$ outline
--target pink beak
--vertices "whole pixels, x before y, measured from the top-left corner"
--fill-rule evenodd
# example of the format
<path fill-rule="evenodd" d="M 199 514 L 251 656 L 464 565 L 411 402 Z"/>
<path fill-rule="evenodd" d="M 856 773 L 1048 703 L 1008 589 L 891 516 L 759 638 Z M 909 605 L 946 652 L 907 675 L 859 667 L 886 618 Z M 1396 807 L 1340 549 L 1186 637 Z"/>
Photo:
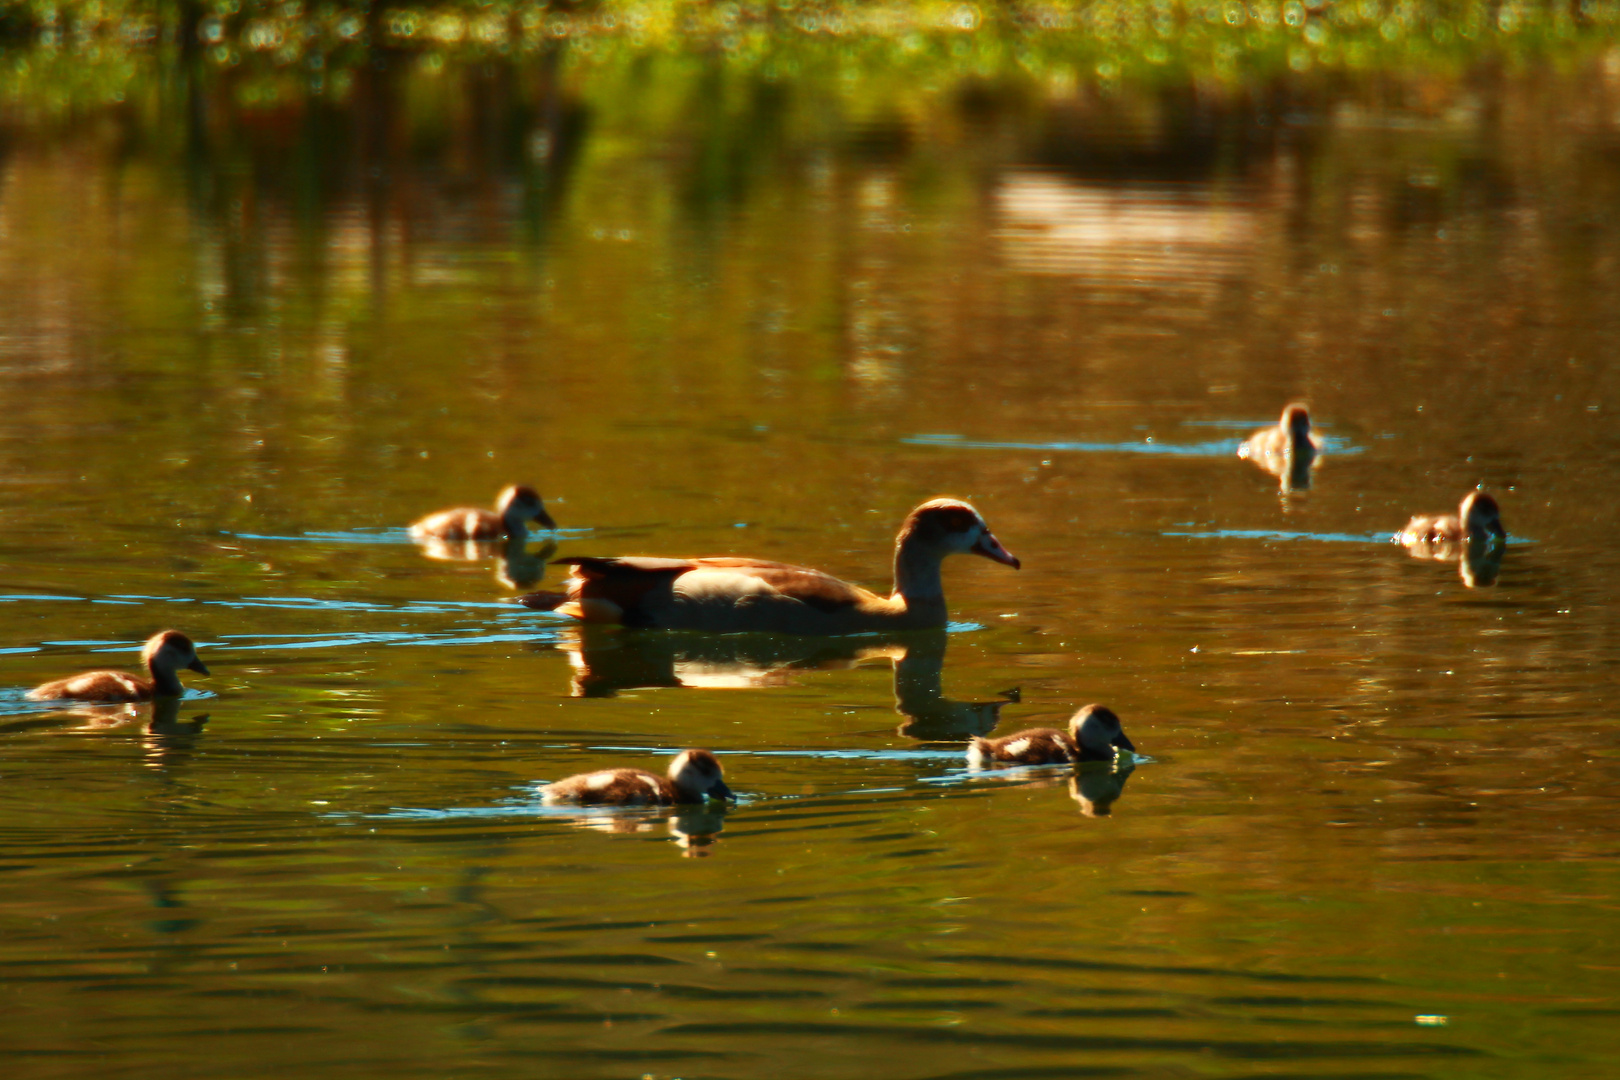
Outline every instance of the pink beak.
<path fill-rule="evenodd" d="M 1003 547 L 993 534 L 986 530 L 981 535 L 979 539 L 970 550 L 971 553 L 980 555 L 1020 570 L 1021 566 L 1020 561 Z"/>

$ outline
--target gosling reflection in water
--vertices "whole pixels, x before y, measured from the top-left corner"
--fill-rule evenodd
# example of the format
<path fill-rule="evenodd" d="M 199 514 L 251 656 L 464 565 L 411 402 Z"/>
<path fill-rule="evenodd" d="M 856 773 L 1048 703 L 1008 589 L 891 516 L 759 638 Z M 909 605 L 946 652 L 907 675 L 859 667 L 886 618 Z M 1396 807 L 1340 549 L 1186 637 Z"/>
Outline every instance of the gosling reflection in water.
<path fill-rule="evenodd" d="M 1461 502 L 1457 515 L 1415 515 L 1393 539 L 1404 547 L 1413 558 L 1441 561 L 1458 561 L 1460 578 L 1468 588 L 1493 586 L 1496 582 L 1506 549 L 1506 533 L 1501 521 L 1499 506 L 1489 493 L 1477 490 L 1468 493 Z"/>
<path fill-rule="evenodd" d="M 200 733 L 208 719 L 208 714 L 199 715 L 190 720 L 180 721 L 179 714 L 183 699 L 176 697 L 155 698 L 146 708 L 134 702 L 99 705 L 84 703 L 58 708 L 11 723 L 0 725 L 0 733 L 6 733 L 67 726 L 69 730 L 87 732 L 116 729 L 139 719 L 149 711 L 151 716 L 143 732 L 159 739 L 192 740 Z"/>
<path fill-rule="evenodd" d="M 201 733 L 209 718 L 209 714 L 201 714 L 183 722 L 179 717 L 181 699 L 161 699 L 153 703 L 150 720 L 145 730 L 148 735 L 179 740 L 193 739 Z"/>
<path fill-rule="evenodd" d="M 1285 407 L 1277 425 L 1259 430 L 1242 443 L 1237 452 L 1240 458 L 1248 460 L 1279 479 L 1280 490 L 1283 494 L 1310 489 L 1312 470 L 1320 464 L 1321 440 L 1312 432 L 1308 410 L 1303 404 L 1293 403 Z"/>
<path fill-rule="evenodd" d="M 415 540 L 423 555 L 428 558 L 443 561 L 477 562 L 492 558 L 494 564 L 494 577 L 504 586 L 511 589 L 528 588 L 543 579 L 547 562 L 557 551 L 557 542 L 549 538 L 534 552 L 529 552 L 526 537 L 513 537 L 500 541 L 444 538 L 431 536 L 416 536 Z"/>
<path fill-rule="evenodd" d="M 583 625 L 568 655 L 573 669 L 572 694 L 582 697 L 610 697 L 623 690 L 657 687 L 750 688 L 790 685 L 802 671 L 848 669 L 868 661 L 887 658 L 893 662 L 895 707 L 905 718 L 897 733 L 921 740 L 955 740 L 993 731 L 1004 705 L 1018 700 L 1017 689 L 1004 692 L 1000 700 L 978 702 L 949 699 L 942 692 L 942 671 L 948 636 L 945 631 L 920 631 L 884 636 L 818 638 L 762 634 L 722 635 L 627 631 Z"/>
<path fill-rule="evenodd" d="M 1122 796 L 1125 784 L 1135 767 L 1134 761 L 1123 757 L 1114 762 L 1086 762 L 1079 764 L 1068 782 L 1070 795 L 1078 805 L 1081 815 L 1088 817 L 1111 816 L 1113 803 Z"/>
<path fill-rule="evenodd" d="M 730 808 L 728 804 L 721 802 L 699 805 L 686 805 L 663 811 L 642 807 L 632 807 L 563 818 L 574 827 L 615 834 L 642 834 L 652 832 L 662 820 L 670 836 L 686 857 L 706 857 L 724 829 L 724 819 Z"/>
<path fill-rule="evenodd" d="M 180 720 L 179 715 L 181 701 L 177 699 L 161 699 L 154 702 L 143 740 L 144 764 L 149 768 L 163 770 L 187 761 L 209 718 L 208 714 L 197 715 L 189 720 Z"/>

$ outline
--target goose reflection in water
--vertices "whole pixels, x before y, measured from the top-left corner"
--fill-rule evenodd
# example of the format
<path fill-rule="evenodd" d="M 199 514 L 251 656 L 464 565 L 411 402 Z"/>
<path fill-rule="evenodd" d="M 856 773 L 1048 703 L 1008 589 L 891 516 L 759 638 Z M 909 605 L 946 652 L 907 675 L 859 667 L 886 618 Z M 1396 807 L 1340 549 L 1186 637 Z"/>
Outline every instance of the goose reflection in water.
<path fill-rule="evenodd" d="M 415 540 L 424 557 L 436 560 L 474 562 L 492 559 L 494 563 L 494 577 L 504 586 L 511 589 L 528 588 L 543 579 L 547 562 L 557 551 L 557 542 L 549 538 L 535 551 L 529 552 L 526 537 L 513 537 L 503 540 L 450 539 L 432 536 L 415 536 Z"/>
<path fill-rule="evenodd" d="M 948 638 L 944 632 L 923 635 L 911 635 L 901 653 L 894 657 L 894 691 L 896 711 L 908 718 L 896 728 L 897 734 L 923 741 L 957 741 L 988 733 L 998 725 L 1003 707 L 1020 700 L 1020 690 L 1015 687 L 1000 692 L 998 699 L 983 701 L 962 700 L 946 697 L 943 691 L 943 666 Z"/>
<path fill-rule="evenodd" d="M 897 733 L 920 740 L 957 740 L 992 731 L 1005 704 L 1018 701 L 1018 690 L 1005 691 L 997 701 L 960 701 L 943 696 L 942 671 L 948 636 L 944 630 L 852 637 L 805 637 L 765 634 L 716 635 L 700 633 L 626 631 L 587 625 L 578 626 L 576 641 L 567 649 L 573 671 L 572 690 L 576 697 L 610 697 L 624 690 L 661 687 L 750 688 L 790 685 L 804 671 L 846 669 L 884 657 L 893 661 L 895 709 L 906 718 Z"/>

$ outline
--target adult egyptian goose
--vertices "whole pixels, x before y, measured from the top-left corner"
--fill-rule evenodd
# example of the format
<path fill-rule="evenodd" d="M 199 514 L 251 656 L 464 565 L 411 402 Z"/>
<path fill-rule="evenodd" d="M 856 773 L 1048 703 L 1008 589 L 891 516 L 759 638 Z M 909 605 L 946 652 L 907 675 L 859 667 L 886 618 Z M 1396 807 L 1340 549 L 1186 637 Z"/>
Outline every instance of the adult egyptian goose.
<path fill-rule="evenodd" d="M 1457 515 L 1420 515 L 1412 517 L 1403 530 L 1394 538 L 1407 548 L 1424 548 L 1467 541 L 1490 543 L 1505 541 L 1506 534 L 1501 522 L 1499 506 L 1493 497 L 1484 491 L 1475 490 L 1468 493 L 1461 501 Z M 1435 557 L 1447 557 L 1438 553 Z"/>
<path fill-rule="evenodd" d="M 574 567 L 564 593 L 536 593 L 516 598 L 527 606 L 556 611 L 587 622 L 617 624 L 629 627 L 703 630 L 719 632 L 761 631 L 794 634 L 832 634 L 945 627 L 948 618 L 941 580 L 941 560 L 955 552 L 980 555 L 1019 569 L 1021 563 L 999 543 L 977 510 L 964 501 L 939 497 L 912 510 L 899 531 L 895 546 L 893 595 L 885 597 L 816 570 L 746 557 L 660 558 L 638 556 L 614 558 L 572 557 L 556 561 Z"/>
<path fill-rule="evenodd" d="M 25 697 L 34 700 L 64 700 L 88 702 L 115 702 L 142 701 L 160 697 L 179 697 L 185 692 L 176 672 L 184 668 L 206 675 L 210 672 L 198 657 L 193 642 L 185 635 L 175 630 L 165 630 L 151 637 L 142 650 L 142 660 L 151 676 L 150 680 L 116 670 L 93 670 L 42 684 L 29 691 Z"/>
<path fill-rule="evenodd" d="M 418 541 L 441 540 L 491 540 L 505 538 L 521 540 L 527 536 L 526 523 L 532 519 L 544 530 L 556 529 L 555 523 L 545 509 L 541 498 L 533 488 L 513 484 L 502 490 L 497 499 L 495 511 L 466 507 L 443 510 L 424 517 L 410 525 L 410 534 Z"/>
<path fill-rule="evenodd" d="M 1041 764 L 1076 763 L 1086 761 L 1113 761 L 1117 748 L 1134 752 L 1134 746 L 1124 733 L 1117 715 L 1103 705 L 1090 704 L 1077 711 L 1071 719 L 1068 732 L 1050 728 L 1027 729 L 999 739 L 973 738 L 967 750 L 969 768 L 979 769 L 995 763 Z"/>
<path fill-rule="evenodd" d="M 676 756 L 669 767 L 667 777 L 640 769 L 622 768 L 575 775 L 549 784 L 542 793 L 545 804 L 614 805 L 664 805 L 702 803 L 706 798 L 731 799 L 735 797 L 724 782 L 720 762 L 709 750 L 688 748 Z"/>

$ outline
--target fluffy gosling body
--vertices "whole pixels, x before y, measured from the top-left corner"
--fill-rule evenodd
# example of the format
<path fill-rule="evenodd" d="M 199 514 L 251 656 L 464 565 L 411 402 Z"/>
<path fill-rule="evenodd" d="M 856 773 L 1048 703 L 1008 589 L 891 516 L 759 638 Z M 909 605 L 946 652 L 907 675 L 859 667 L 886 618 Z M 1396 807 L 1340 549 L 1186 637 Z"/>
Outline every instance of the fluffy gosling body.
<path fill-rule="evenodd" d="M 1113 760 L 1119 749 L 1135 751 L 1116 714 L 1100 704 L 1090 704 L 1077 711 L 1071 719 L 1068 732 L 1050 728 L 1030 729 L 997 739 L 974 738 L 967 749 L 967 760 L 970 768 L 978 769 L 1001 763 L 1032 764 L 1055 764 L 1088 761 Z"/>
<path fill-rule="evenodd" d="M 1456 515 L 1417 515 L 1412 518 L 1396 538 L 1403 546 L 1412 547 L 1469 541 L 1482 542 L 1505 541 L 1506 533 L 1501 521 L 1499 505 L 1491 495 L 1476 489 L 1463 497 Z"/>
<path fill-rule="evenodd" d="M 540 496 L 532 487 L 513 485 L 502 490 L 497 499 L 495 512 L 478 508 L 461 507 L 444 510 L 426 516 L 410 525 L 410 533 L 416 540 L 492 540 L 506 538 L 521 540 L 527 536 L 526 523 L 532 520 L 545 530 L 555 529 L 555 522 L 546 511 Z"/>
<path fill-rule="evenodd" d="M 117 670 L 93 670 L 44 683 L 30 690 L 26 696 L 32 700 L 55 700 L 89 702 L 119 702 L 144 701 L 162 697 L 179 697 L 185 692 L 177 673 L 182 668 L 208 675 L 208 669 L 198 657 L 192 640 L 178 631 L 165 630 L 151 637 L 142 650 L 142 661 L 151 678 L 146 678 Z"/>
<path fill-rule="evenodd" d="M 709 750 L 688 748 L 674 758 L 665 776 L 635 768 L 620 768 L 575 775 L 548 785 L 543 794 L 545 804 L 610 805 L 667 805 L 701 803 L 707 798 L 730 799 L 735 797 L 723 780 L 720 762 Z"/>
<path fill-rule="evenodd" d="M 1308 409 L 1304 404 L 1295 402 L 1285 406 L 1278 424 L 1254 432 L 1238 449 L 1238 457 L 1254 461 L 1276 473 L 1285 457 L 1309 461 L 1320 450 L 1321 440 L 1312 433 Z"/>

